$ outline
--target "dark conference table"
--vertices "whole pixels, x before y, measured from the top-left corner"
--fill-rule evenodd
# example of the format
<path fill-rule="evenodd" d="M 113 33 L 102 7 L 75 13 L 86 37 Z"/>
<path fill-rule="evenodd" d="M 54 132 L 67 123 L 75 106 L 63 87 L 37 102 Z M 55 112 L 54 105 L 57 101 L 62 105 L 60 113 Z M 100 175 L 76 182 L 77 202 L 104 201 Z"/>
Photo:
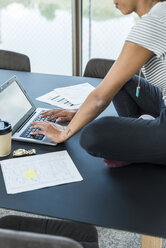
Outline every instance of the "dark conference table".
<path fill-rule="evenodd" d="M 3 177 L 0 170 L 0 207 L 10 209 L 36 214 L 94 224 L 94 225 L 112 228 L 166 238 L 166 166 L 151 164 L 134 164 L 126 167 L 113 169 L 108 168 L 104 163 L 101 158 L 95 158 L 88 154 L 80 147 L 79 142 L 80 132 L 66 142 L 55 147 L 12 141 L 12 150 L 20 148 L 30 149 L 35 148 L 39 154 L 63 150 L 67 150 L 83 178 L 83 181 L 79 182 L 40 189 L 11 195 L 6 193 Z M 67 86 L 85 82 L 90 82 L 94 87 L 100 83 L 101 79 L 52 75 L 4 70 L 0 70 L 0 85 L 15 74 L 37 107 L 53 108 L 53 106 L 35 100 L 35 98 L 52 90 L 57 87 Z M 117 115 L 112 103 L 102 115 Z"/>

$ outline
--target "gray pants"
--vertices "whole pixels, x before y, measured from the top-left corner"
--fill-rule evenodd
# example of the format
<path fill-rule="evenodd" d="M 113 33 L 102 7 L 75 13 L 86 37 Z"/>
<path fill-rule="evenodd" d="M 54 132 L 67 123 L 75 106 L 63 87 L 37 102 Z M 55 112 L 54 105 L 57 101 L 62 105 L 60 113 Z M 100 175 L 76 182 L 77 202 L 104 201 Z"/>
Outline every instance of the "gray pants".
<path fill-rule="evenodd" d="M 112 117 L 110 116 L 101 118 L 93 121 L 84 128 L 80 140 L 81 146 L 89 153 L 94 156 L 105 158 L 110 160 L 123 161 L 135 163 L 149 163 L 166 164 L 166 108 L 163 101 L 161 92 L 158 88 L 151 85 L 142 77 L 140 83 L 141 88 L 139 98 L 136 97 L 136 89 L 138 82 L 138 76 L 135 76 L 126 83 L 113 99 L 114 105 L 120 117 Z M 150 114 L 156 118 L 153 120 L 138 119 L 138 117 L 143 114 Z"/>

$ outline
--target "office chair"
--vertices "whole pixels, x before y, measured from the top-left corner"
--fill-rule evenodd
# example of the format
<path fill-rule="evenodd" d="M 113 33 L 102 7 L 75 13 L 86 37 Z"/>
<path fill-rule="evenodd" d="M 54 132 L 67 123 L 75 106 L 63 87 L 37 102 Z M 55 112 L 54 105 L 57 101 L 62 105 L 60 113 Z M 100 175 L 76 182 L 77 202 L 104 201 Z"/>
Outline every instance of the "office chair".
<path fill-rule="evenodd" d="M 90 59 L 87 64 L 83 75 L 85 77 L 102 78 L 104 78 L 107 73 L 112 66 L 115 61 L 115 60 L 108 59 L 104 59 L 94 58 L 95 59 Z"/>
<path fill-rule="evenodd" d="M 68 221 L 53 219 L 37 218 L 12 215 L 8 215 L 0 218 L 0 247 L 7 248 L 22 248 L 20 247 L 29 248 L 90 248 L 99 248 L 98 243 L 98 237 L 96 228 L 94 226 L 86 224 Z"/>
<path fill-rule="evenodd" d="M 0 50 L 0 69 L 12 70 L 21 71 L 30 72 L 31 70 L 30 61 L 28 56 L 20 53 L 18 53 L 11 51 L 4 50 Z"/>
<path fill-rule="evenodd" d="M 0 229 L 0 247 L 7 248 L 22 248 L 20 247 L 29 248 L 77 248 L 84 248 L 79 243 L 71 239 L 63 237 L 50 235 L 46 234 L 41 234 L 28 232 L 8 230 Z"/>
<path fill-rule="evenodd" d="M 87 64 L 83 75 L 85 77 L 102 78 L 104 78 L 109 70 L 112 66 L 114 64 L 115 60 L 109 59 L 93 58 L 94 59 L 90 59 Z M 144 77 L 143 73 L 141 71 L 141 77 Z M 138 75 L 139 75 L 139 72 L 135 73 Z"/>

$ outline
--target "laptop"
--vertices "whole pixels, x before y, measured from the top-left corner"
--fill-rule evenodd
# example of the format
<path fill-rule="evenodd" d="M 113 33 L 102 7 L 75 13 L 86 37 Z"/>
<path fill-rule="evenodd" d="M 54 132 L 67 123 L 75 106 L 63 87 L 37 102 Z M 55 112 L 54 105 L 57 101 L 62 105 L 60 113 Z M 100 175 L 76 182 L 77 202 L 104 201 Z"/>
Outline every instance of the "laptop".
<path fill-rule="evenodd" d="M 7 121 L 12 125 L 12 138 L 13 140 L 43 144 L 51 145 L 55 146 L 56 144 L 47 137 L 42 135 L 30 135 L 30 131 L 31 133 L 32 131 L 30 128 L 32 122 L 35 121 L 40 121 L 45 119 L 47 118 L 41 118 L 41 113 L 47 110 L 48 109 L 42 108 L 36 108 L 35 106 L 18 80 L 18 79 L 15 75 L 6 82 L 0 86 L 0 119 Z M 52 121 L 56 122 L 56 120 Z"/>

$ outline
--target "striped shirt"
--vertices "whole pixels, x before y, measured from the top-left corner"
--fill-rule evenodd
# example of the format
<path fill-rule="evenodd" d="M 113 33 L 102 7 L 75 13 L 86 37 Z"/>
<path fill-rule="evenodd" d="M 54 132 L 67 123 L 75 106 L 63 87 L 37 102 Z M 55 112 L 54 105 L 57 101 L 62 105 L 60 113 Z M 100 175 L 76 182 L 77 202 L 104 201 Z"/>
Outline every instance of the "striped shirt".
<path fill-rule="evenodd" d="M 133 42 L 153 52 L 154 56 L 143 66 L 142 71 L 144 75 L 148 82 L 157 87 L 159 87 L 162 92 L 164 97 L 166 97 L 166 2 L 159 2 L 151 8 L 149 12 L 141 17 L 138 22 L 134 25 L 126 40 Z"/>

